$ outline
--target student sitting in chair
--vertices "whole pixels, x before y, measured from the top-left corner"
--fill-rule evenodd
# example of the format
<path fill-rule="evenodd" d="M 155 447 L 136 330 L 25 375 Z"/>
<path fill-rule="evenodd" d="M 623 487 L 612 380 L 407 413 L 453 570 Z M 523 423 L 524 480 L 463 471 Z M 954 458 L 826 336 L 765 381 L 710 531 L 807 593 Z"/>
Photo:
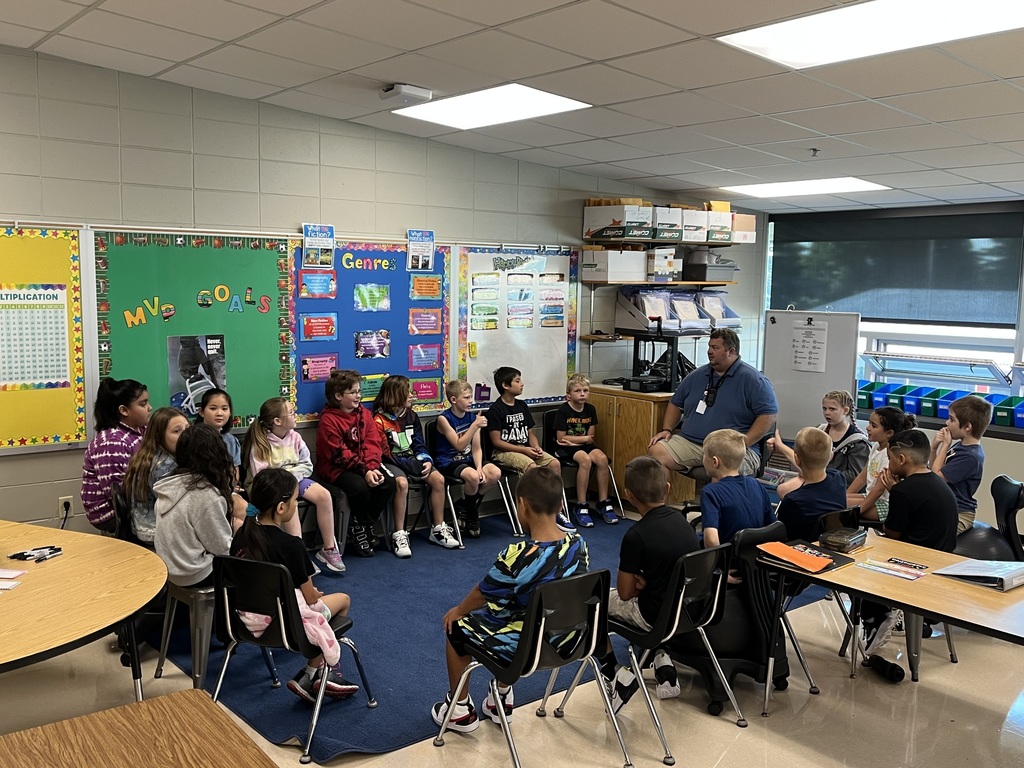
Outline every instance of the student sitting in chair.
<path fill-rule="evenodd" d="M 440 727 L 450 706 L 455 708 L 448 726 L 450 730 L 465 733 L 475 731 L 480 724 L 473 700 L 466 690 L 464 699 L 453 703 L 452 697 L 462 674 L 472 660 L 463 643 L 469 638 L 487 647 L 495 655 L 511 660 L 516 651 L 524 617 L 533 590 L 542 584 L 557 579 L 585 573 L 590 565 L 586 544 L 578 534 L 563 532 L 555 522 L 562 505 L 562 482 L 559 474 L 545 467 L 527 472 L 519 482 L 516 491 L 518 516 L 528 538 L 516 541 L 500 552 L 492 568 L 459 604 L 445 613 L 443 623 L 446 634 L 446 659 L 450 688 L 444 700 L 434 704 L 431 713 L 434 722 Z M 489 693 L 484 705 L 484 713 L 497 723 L 501 723 L 497 707 L 502 705 L 506 717 L 511 718 L 514 704 L 512 688 L 498 685 L 500 702 L 493 702 Z"/>
<path fill-rule="evenodd" d="M 767 492 L 757 480 L 750 476 L 739 474 L 747 449 L 744 435 L 736 430 L 722 429 L 710 433 L 703 441 L 703 465 L 712 482 L 704 486 L 701 496 L 701 510 L 704 546 L 711 547 L 729 542 L 735 533 L 746 528 L 759 528 L 776 521 Z"/>
<path fill-rule="evenodd" d="M 931 469 L 947 483 L 957 499 L 959 519 L 957 533 L 962 533 L 973 527 L 977 506 L 975 494 L 982 480 L 985 457 L 980 440 L 991 420 L 993 407 L 989 402 L 975 395 L 969 395 L 953 401 L 950 405 L 946 426 L 938 431 L 931 447 Z"/>
<path fill-rule="evenodd" d="M 809 541 L 814 538 L 817 520 L 825 513 L 846 509 L 846 479 L 837 469 L 826 469 L 832 457 L 832 441 L 827 432 L 813 427 L 805 427 L 797 433 L 793 454 L 793 460 L 799 470 L 802 483 L 784 497 L 777 508 L 777 518 L 785 523 L 789 540 L 799 539 Z"/>

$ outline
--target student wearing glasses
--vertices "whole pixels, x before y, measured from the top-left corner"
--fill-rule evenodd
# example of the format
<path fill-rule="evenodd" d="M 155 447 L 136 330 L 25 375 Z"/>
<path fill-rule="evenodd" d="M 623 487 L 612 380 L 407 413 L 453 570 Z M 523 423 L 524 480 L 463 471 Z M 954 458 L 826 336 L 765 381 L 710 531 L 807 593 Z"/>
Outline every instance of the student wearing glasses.
<path fill-rule="evenodd" d="M 680 470 L 702 465 L 703 458 L 703 441 L 711 432 L 721 429 L 733 429 L 743 434 L 746 451 L 740 470 L 741 474 L 754 474 L 760 460 L 757 442 L 771 430 L 778 412 L 778 405 L 772 385 L 766 377 L 739 357 L 739 338 L 732 329 L 721 328 L 712 331 L 708 346 L 708 364 L 698 368 L 683 379 L 667 407 L 662 430 L 654 435 L 649 445 L 649 454 L 670 470 Z M 681 418 L 682 422 L 678 433 L 674 431 Z"/>

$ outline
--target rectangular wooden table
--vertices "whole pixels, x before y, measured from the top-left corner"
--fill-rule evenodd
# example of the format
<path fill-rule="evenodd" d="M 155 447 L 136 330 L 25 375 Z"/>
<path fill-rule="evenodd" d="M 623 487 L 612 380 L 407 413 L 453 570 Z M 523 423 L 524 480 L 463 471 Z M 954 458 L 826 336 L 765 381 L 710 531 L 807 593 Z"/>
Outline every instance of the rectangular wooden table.
<path fill-rule="evenodd" d="M 1016 644 L 1024 645 L 1024 587 L 1006 592 L 935 574 L 936 569 L 964 561 L 963 557 L 886 538 L 871 529 L 865 546 L 850 555 L 855 563 L 838 569 L 817 574 L 760 563 L 784 578 L 794 578 L 858 597 L 904 609 L 908 658 L 912 679 L 915 683 L 919 678 L 922 617 L 926 616 Z M 886 562 L 890 557 L 927 566 L 924 576 L 913 581 L 857 566 L 856 563 L 871 560 Z M 775 647 L 777 629 L 782 612 L 783 585 L 779 583 L 771 647 Z M 774 657 L 769 653 L 769 672 L 765 690 L 764 713 L 767 713 L 768 689 L 772 676 Z M 856 662 L 857 646 L 855 639 L 851 644 L 851 661 Z"/>
<path fill-rule="evenodd" d="M 249 768 L 273 767 L 275 763 L 213 702 L 205 691 L 189 689 L 107 710 L 0 736 L 0 768 L 23 768 L 27 766 L 45 766 L 49 768 L 80 768 L 84 766 L 104 766 L 108 768 L 164 768 L 168 766 L 245 766 Z M 49 695 L 42 689 L 38 695 Z"/>

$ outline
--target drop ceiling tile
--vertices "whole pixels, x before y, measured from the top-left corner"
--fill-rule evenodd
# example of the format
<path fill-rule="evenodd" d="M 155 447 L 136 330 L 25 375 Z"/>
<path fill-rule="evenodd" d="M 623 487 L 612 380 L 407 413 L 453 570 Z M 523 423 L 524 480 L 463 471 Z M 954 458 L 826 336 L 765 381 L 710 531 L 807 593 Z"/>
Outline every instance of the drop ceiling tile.
<path fill-rule="evenodd" d="M 637 171 L 612 164 L 594 163 L 590 164 L 577 165 L 572 169 L 575 171 L 595 176 L 599 178 L 614 179 L 631 179 L 637 177 Z M 510 153 L 511 156 L 518 153 Z"/>
<path fill-rule="evenodd" d="M 346 0 L 335 0 L 302 14 L 297 18 L 306 23 L 333 30 L 367 41 L 371 41 L 410 51 L 479 31 L 481 25 L 402 0 L 376 0 L 369 2 Z"/>
<path fill-rule="evenodd" d="M 311 114 L 332 117 L 346 120 L 367 114 L 371 111 L 365 107 L 334 100 L 294 90 L 287 90 L 263 99 L 264 102 Z"/>
<path fill-rule="evenodd" d="M 604 105 L 664 94 L 673 90 L 671 86 L 641 77 L 601 64 L 591 64 L 573 69 L 521 80 L 522 84 L 569 98 L 580 100 L 593 105 Z"/>
<path fill-rule="evenodd" d="M 231 45 L 195 59 L 191 64 L 201 68 L 243 78 L 250 78 L 284 87 L 292 87 L 300 85 L 335 74 L 331 70 L 306 64 L 242 47 L 235 45 Z"/>
<path fill-rule="evenodd" d="M 503 154 L 514 159 L 556 168 L 577 166 L 582 162 L 581 158 L 542 148 L 518 150 Z M 634 173 L 620 168 L 619 171 L 629 174 Z M 613 179 L 622 177 L 609 177 Z M 592 171 L 580 171 L 590 173 Z"/>
<path fill-rule="evenodd" d="M 246 99 L 259 99 L 280 90 L 279 86 L 258 82 L 185 65 L 174 68 L 158 76 L 158 79 L 164 80 L 199 89 Z"/>
<path fill-rule="evenodd" d="M 598 138 L 602 138 L 664 128 L 664 124 L 654 122 L 606 108 L 592 108 L 539 118 L 537 122 L 574 131 Z"/>
<path fill-rule="evenodd" d="M 846 89 L 870 98 L 877 98 L 985 81 L 992 79 L 933 48 L 919 48 L 912 50 L 886 54 L 803 70 L 805 74 L 822 82 Z"/>
<path fill-rule="evenodd" d="M 458 17 L 471 20 L 487 26 L 494 26 L 568 4 L 572 0 L 517 0 L 513 3 L 502 0 L 411 0 L 416 3 Z"/>
<path fill-rule="evenodd" d="M 1024 162 L 1019 163 L 958 168 L 956 174 L 975 181 L 991 183 L 1016 182 L 1024 180 Z"/>
<path fill-rule="evenodd" d="M 925 187 L 950 186 L 964 183 L 964 178 L 942 170 L 929 170 L 917 172 L 867 175 L 863 176 L 865 180 L 899 189 L 912 189 Z"/>
<path fill-rule="evenodd" d="M 350 119 L 352 122 L 380 129 L 422 138 L 435 137 L 451 133 L 454 129 L 434 123 L 392 114 L 388 111 L 381 111 Z"/>
<path fill-rule="evenodd" d="M 702 172 L 673 175 L 677 180 L 710 188 L 760 183 L 764 179 L 745 173 L 728 170 L 710 170 Z"/>
<path fill-rule="evenodd" d="M 667 125 L 681 127 L 751 116 L 751 113 L 740 108 L 715 101 L 691 92 L 684 92 L 638 100 L 615 105 L 614 111 L 656 120 Z"/>
<path fill-rule="evenodd" d="M 470 63 L 474 69 L 509 80 L 515 80 L 584 64 L 586 60 L 561 51 L 493 30 L 487 30 L 466 37 L 432 46 L 421 51 L 426 56 L 458 66 Z"/>
<path fill-rule="evenodd" d="M 398 49 L 382 45 L 295 21 L 286 21 L 280 24 L 239 41 L 240 46 L 334 70 L 349 70 L 400 54 Z"/>
<path fill-rule="evenodd" d="M 780 74 L 702 88 L 697 91 L 701 95 L 763 114 L 770 114 L 838 104 L 859 100 L 857 95 L 818 82 L 797 72 L 788 72 Z"/>
<path fill-rule="evenodd" d="M 586 141 L 559 145 L 558 152 L 597 162 L 610 162 L 655 156 L 656 153 L 647 150 L 625 145 L 604 139 L 597 139 Z"/>
<path fill-rule="evenodd" d="M 821 172 L 820 178 L 825 178 L 849 176 L 861 177 L 867 174 L 894 173 L 927 170 L 923 165 L 905 159 L 901 156 L 893 155 L 879 154 L 877 155 L 838 159 L 820 159 L 814 161 L 815 169 Z"/>
<path fill-rule="evenodd" d="M 692 89 L 779 73 L 783 71 L 780 66 L 713 40 L 696 40 L 618 59 L 608 62 L 611 66 L 684 89 Z"/>
<path fill-rule="evenodd" d="M 38 47 L 39 51 L 67 59 L 119 71 L 146 76 L 152 76 L 172 66 L 174 62 L 119 49 L 91 42 L 70 38 L 59 34 L 48 39 Z"/>
<path fill-rule="evenodd" d="M 495 153 L 529 149 L 529 147 L 512 142 L 487 136 L 470 131 L 458 131 L 433 139 L 437 141 L 486 153 Z"/>
<path fill-rule="evenodd" d="M 767 213 L 794 213 L 806 210 L 802 207 L 784 203 L 780 201 L 756 200 L 743 199 L 743 206 Z"/>
<path fill-rule="evenodd" d="M 995 145 L 979 145 L 967 147 L 928 150 L 900 153 L 896 156 L 940 170 L 964 167 L 1020 162 L 1020 155 Z"/>
<path fill-rule="evenodd" d="M 665 154 L 697 151 L 727 146 L 727 142 L 699 134 L 693 130 L 684 128 L 669 128 L 660 130 L 615 137 L 617 142 L 646 149 Z"/>
<path fill-rule="evenodd" d="M 1002 82 L 993 81 L 886 98 L 883 102 L 890 106 L 919 116 L 934 122 L 942 122 L 1020 112 L 1024 112 L 1024 91 Z"/>
<path fill-rule="evenodd" d="M 671 177 L 656 176 L 629 178 L 624 180 L 635 186 L 651 188 L 668 191 L 678 191 L 694 189 L 693 185 Z"/>
<path fill-rule="evenodd" d="M 289 16 L 322 2 L 322 0 L 232 0 L 233 3 L 267 11 L 282 16 Z"/>
<path fill-rule="evenodd" d="M 481 134 L 530 146 L 539 147 L 546 147 L 574 142 L 586 141 L 592 137 L 587 135 L 554 127 L 540 123 L 535 120 L 523 120 L 509 123 L 478 129 Z"/>
<path fill-rule="evenodd" d="M 901 152 L 972 145 L 979 144 L 978 140 L 933 124 L 926 124 L 907 127 L 855 133 L 842 133 L 843 137 L 855 143 L 885 152 Z"/>
<path fill-rule="evenodd" d="M 708 36 L 717 35 L 736 30 L 749 28 L 833 7 L 835 3 L 825 0 L 773 0 L 769 3 L 761 2 L 744 3 L 739 9 L 736 3 L 724 3 L 719 0 L 688 0 L 684 3 L 674 0 L 646 0 L 633 6 L 670 24 Z"/>
<path fill-rule="evenodd" d="M 800 139 L 809 139 L 821 135 L 816 132 L 788 123 L 768 117 L 759 116 L 695 125 L 692 130 L 707 136 L 741 145 Z"/>
<path fill-rule="evenodd" d="M 1006 142 L 1018 139 L 1024 135 L 1024 112 L 1006 115 L 1000 115 L 947 122 L 942 124 L 952 130 L 990 142 Z"/>
<path fill-rule="evenodd" d="M 940 47 L 970 65 L 1001 78 L 1008 78 L 1024 76 L 1024 58 L 1019 54 L 1024 47 L 1024 29 L 1011 31 L 974 38 L 946 43 Z"/>
<path fill-rule="evenodd" d="M 1002 142 L 997 144 L 998 147 L 1008 151 L 1015 152 L 1021 155 L 1024 155 L 1024 141 L 1012 141 L 1010 142 Z"/>
<path fill-rule="evenodd" d="M 842 197 L 855 202 L 876 206 L 884 207 L 914 204 L 922 204 L 933 202 L 932 198 L 898 189 L 890 190 L 877 190 L 854 193 L 844 193 Z"/>
<path fill-rule="evenodd" d="M 832 137 L 818 136 L 800 140 L 751 144 L 752 147 L 766 152 L 799 161 L 810 160 L 815 156 L 820 159 L 833 159 L 876 154 L 876 151 L 855 143 Z M 817 150 L 816 154 L 811 150 Z"/>
<path fill-rule="evenodd" d="M 687 153 L 689 159 L 711 166 L 724 169 L 732 169 L 771 165 L 780 162 L 781 158 L 756 150 L 743 147 L 728 147 L 697 152 Z"/>
<path fill-rule="evenodd" d="M 824 210 L 833 210 L 854 209 L 867 207 L 863 204 L 858 204 L 837 196 L 827 195 L 810 195 L 783 198 L 778 201 L 811 211 Z M 756 205 L 756 200 L 743 200 L 736 204 L 744 207 Z"/>
<path fill-rule="evenodd" d="M 784 121 L 826 134 L 852 133 L 859 131 L 877 130 L 919 124 L 923 122 L 920 118 L 912 117 L 880 104 L 866 101 L 786 113 L 776 117 Z"/>
<path fill-rule="evenodd" d="M 49 33 L 45 31 L 13 24 L 5 23 L 0 26 L 0 45 L 10 46 L 14 48 L 22 48 L 29 49 Z"/>
<path fill-rule="evenodd" d="M 793 162 L 782 164 L 746 167 L 742 169 L 743 173 L 755 176 L 767 182 L 777 182 L 800 181 L 821 178 L 823 174 L 816 167 L 815 162 L 810 160 L 806 162 Z"/>
<path fill-rule="evenodd" d="M 1019 182 L 1002 182 L 997 185 L 999 187 L 1020 196 L 1024 196 L 1024 181 Z"/>
<path fill-rule="evenodd" d="M 673 44 L 694 37 L 663 23 L 618 6 L 597 0 L 585 0 L 522 20 L 503 25 L 502 29 L 511 34 L 564 50 L 577 55 L 593 59 L 608 59 Z M 640 10 L 636 4 L 631 8 Z"/>
<path fill-rule="evenodd" d="M 222 0 L 175 0 L 169 3 L 164 0 L 106 0 L 102 4 L 102 10 L 160 25 L 166 28 L 174 29 L 224 41 L 228 41 L 252 32 L 279 20 L 280 16 Z"/>
<path fill-rule="evenodd" d="M 652 174 L 675 175 L 688 173 L 705 172 L 718 170 L 704 164 L 697 162 L 682 154 L 675 154 L 619 161 L 616 165 L 648 175 Z"/>
<path fill-rule="evenodd" d="M 949 186 L 919 188 L 914 191 L 919 194 L 950 202 L 960 202 L 968 200 L 1005 199 L 1012 197 L 1011 193 L 998 187 L 980 183 Z"/>
<path fill-rule="evenodd" d="M 91 11 L 64 28 L 61 33 L 66 36 L 177 62 L 194 57 L 221 44 L 215 39 L 178 31 L 146 22 L 100 11 Z"/>
<path fill-rule="evenodd" d="M 404 54 L 355 69 L 349 73 L 379 81 L 382 87 L 387 84 L 396 83 L 407 83 L 431 89 L 435 99 L 443 97 L 482 89 L 500 84 L 503 80 L 498 77 L 429 58 L 421 54 Z"/>
<path fill-rule="evenodd" d="M 29 3 L 22 0 L 5 0 L 2 5 L 3 22 L 35 29 L 53 31 L 78 14 L 83 12 L 83 6 L 60 0 L 33 0 Z"/>
<path fill-rule="evenodd" d="M 386 104 L 379 97 L 381 86 L 380 81 L 349 74 L 340 74 L 306 84 L 296 90 L 329 99 L 367 107 L 367 111 L 380 109 Z"/>

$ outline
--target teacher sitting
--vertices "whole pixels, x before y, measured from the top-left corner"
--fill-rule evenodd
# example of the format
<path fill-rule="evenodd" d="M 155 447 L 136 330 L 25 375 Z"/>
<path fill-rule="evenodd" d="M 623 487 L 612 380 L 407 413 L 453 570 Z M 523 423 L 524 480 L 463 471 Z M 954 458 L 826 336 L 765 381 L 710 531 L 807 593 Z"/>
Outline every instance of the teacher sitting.
<path fill-rule="evenodd" d="M 773 387 L 767 377 L 739 358 L 739 338 L 732 329 L 721 328 L 712 331 L 708 346 L 708 364 L 698 368 L 683 379 L 667 406 L 662 430 L 654 435 L 649 445 L 649 455 L 657 459 L 668 469 L 678 471 L 702 464 L 704 438 L 713 431 L 720 429 L 733 429 L 744 434 L 747 450 L 741 468 L 741 474 L 754 474 L 759 464 L 758 441 L 772 430 L 779 409 Z M 682 421 L 680 433 L 673 433 L 681 417 Z"/>

